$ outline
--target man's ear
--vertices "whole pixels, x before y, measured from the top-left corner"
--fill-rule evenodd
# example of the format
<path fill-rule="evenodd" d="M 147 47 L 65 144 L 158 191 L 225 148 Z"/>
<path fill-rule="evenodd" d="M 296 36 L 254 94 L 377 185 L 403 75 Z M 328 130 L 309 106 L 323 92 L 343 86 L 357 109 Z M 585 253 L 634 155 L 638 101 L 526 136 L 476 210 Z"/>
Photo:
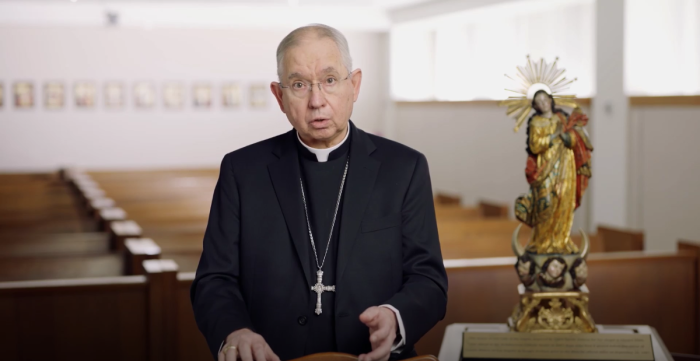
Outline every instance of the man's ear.
<path fill-rule="evenodd" d="M 270 88 L 278 103 L 282 112 L 286 113 L 284 108 L 283 99 L 283 90 L 280 86 L 280 83 L 276 82 L 271 82 L 270 87 Z"/>
<path fill-rule="evenodd" d="M 358 68 L 354 71 L 353 72 L 351 76 L 351 80 L 353 87 L 354 92 L 353 97 L 353 102 L 357 101 L 359 95 L 362 77 L 362 70 Z"/>

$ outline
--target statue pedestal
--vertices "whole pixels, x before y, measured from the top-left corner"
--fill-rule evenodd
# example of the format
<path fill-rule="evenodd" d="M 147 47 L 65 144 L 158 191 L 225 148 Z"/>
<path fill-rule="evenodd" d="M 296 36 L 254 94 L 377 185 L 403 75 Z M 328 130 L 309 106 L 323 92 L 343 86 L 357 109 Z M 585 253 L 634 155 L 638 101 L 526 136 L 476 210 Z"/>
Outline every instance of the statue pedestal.
<path fill-rule="evenodd" d="M 585 285 L 578 291 L 544 292 L 537 292 L 527 291 L 521 283 L 518 287 L 520 299 L 507 323 L 512 331 L 519 332 L 546 333 L 591 333 L 596 332 L 596 327 L 588 309 L 589 293 Z"/>
<path fill-rule="evenodd" d="M 439 353 L 438 359 L 441 361 L 456 361 L 461 359 L 463 348 L 463 338 L 465 332 L 486 333 L 505 333 L 512 332 L 505 323 L 500 323 L 496 324 L 492 323 L 473 324 L 463 323 L 453 323 L 446 327 Z M 670 353 L 654 328 L 647 325 L 602 325 L 598 324 L 596 327 L 599 334 L 637 334 L 650 335 L 652 341 L 653 353 L 656 361 L 672 361 L 673 359 Z"/>

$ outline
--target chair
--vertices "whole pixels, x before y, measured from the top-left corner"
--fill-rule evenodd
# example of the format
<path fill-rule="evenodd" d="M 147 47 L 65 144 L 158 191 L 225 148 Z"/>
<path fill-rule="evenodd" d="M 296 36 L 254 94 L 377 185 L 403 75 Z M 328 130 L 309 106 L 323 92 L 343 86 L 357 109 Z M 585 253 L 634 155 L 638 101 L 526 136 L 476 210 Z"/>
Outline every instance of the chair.
<path fill-rule="evenodd" d="M 292 360 L 293 361 L 357 361 L 359 357 L 350 354 L 333 352 L 326 353 L 320 353 L 309 355 L 299 358 Z M 436 357 L 432 355 L 424 355 L 422 356 L 418 356 L 405 360 L 408 361 L 439 361 Z"/>

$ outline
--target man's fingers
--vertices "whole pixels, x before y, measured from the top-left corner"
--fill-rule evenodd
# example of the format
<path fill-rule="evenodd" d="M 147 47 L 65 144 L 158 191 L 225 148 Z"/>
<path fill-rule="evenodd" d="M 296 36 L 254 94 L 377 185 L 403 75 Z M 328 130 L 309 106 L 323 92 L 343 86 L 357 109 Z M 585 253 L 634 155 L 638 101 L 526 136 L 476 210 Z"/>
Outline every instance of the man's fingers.
<path fill-rule="evenodd" d="M 381 343 L 381 342 L 389 337 L 390 329 L 391 328 L 387 325 L 381 325 L 381 326 L 373 331 L 370 331 L 370 341 L 373 345 L 376 343 Z"/>
<path fill-rule="evenodd" d="M 242 361 L 254 361 L 252 354 L 251 345 L 249 342 L 240 342 L 237 350 L 239 354 Z M 235 359 L 229 360 L 228 357 L 226 361 L 235 361 Z"/>
<path fill-rule="evenodd" d="M 390 356 L 391 344 L 387 342 L 383 342 L 379 347 L 375 348 L 372 352 L 362 355 L 363 357 L 359 360 L 368 361 L 384 361 L 388 360 L 389 356 Z"/>
<path fill-rule="evenodd" d="M 225 358 L 225 356 L 223 352 L 219 352 L 218 355 L 217 360 L 220 361 L 226 361 Z"/>
<path fill-rule="evenodd" d="M 264 344 L 260 343 L 254 343 L 252 347 L 252 352 L 256 361 L 267 361 L 265 352 L 265 348 Z"/>
<path fill-rule="evenodd" d="M 280 359 L 272 350 L 269 346 L 269 345 L 266 344 L 265 349 L 266 356 L 268 361 L 280 361 Z"/>
<path fill-rule="evenodd" d="M 364 311 L 360 316 L 360 321 L 364 323 L 365 325 L 370 326 L 375 326 L 377 319 L 378 314 L 379 316 L 379 311 L 378 307 L 374 306 L 373 306 Z"/>

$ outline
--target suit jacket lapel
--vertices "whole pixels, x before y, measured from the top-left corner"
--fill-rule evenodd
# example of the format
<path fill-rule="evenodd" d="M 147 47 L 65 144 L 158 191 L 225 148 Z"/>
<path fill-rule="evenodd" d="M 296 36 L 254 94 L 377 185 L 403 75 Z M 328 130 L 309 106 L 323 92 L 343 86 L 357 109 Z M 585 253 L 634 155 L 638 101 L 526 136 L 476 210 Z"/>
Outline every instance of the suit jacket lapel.
<path fill-rule="evenodd" d="M 279 158 L 279 160 L 267 166 L 268 168 L 276 195 L 281 208 L 290 234 L 295 247 L 299 262 L 304 272 L 307 283 L 310 287 L 309 244 L 310 241 L 307 236 L 306 222 L 304 218 L 304 212 L 299 182 L 300 176 L 300 169 L 298 155 L 298 149 L 294 143 L 296 140 L 296 135 L 294 129 L 283 137 L 279 147 L 274 152 Z"/>
<path fill-rule="evenodd" d="M 356 240 L 365 210 L 369 202 L 381 162 L 369 156 L 374 151 L 375 147 L 370 138 L 363 132 L 359 130 L 351 123 L 352 136 L 351 134 L 350 162 L 342 210 L 339 239 L 336 284 L 341 279 L 344 270 L 350 260 L 353 247 Z"/>

